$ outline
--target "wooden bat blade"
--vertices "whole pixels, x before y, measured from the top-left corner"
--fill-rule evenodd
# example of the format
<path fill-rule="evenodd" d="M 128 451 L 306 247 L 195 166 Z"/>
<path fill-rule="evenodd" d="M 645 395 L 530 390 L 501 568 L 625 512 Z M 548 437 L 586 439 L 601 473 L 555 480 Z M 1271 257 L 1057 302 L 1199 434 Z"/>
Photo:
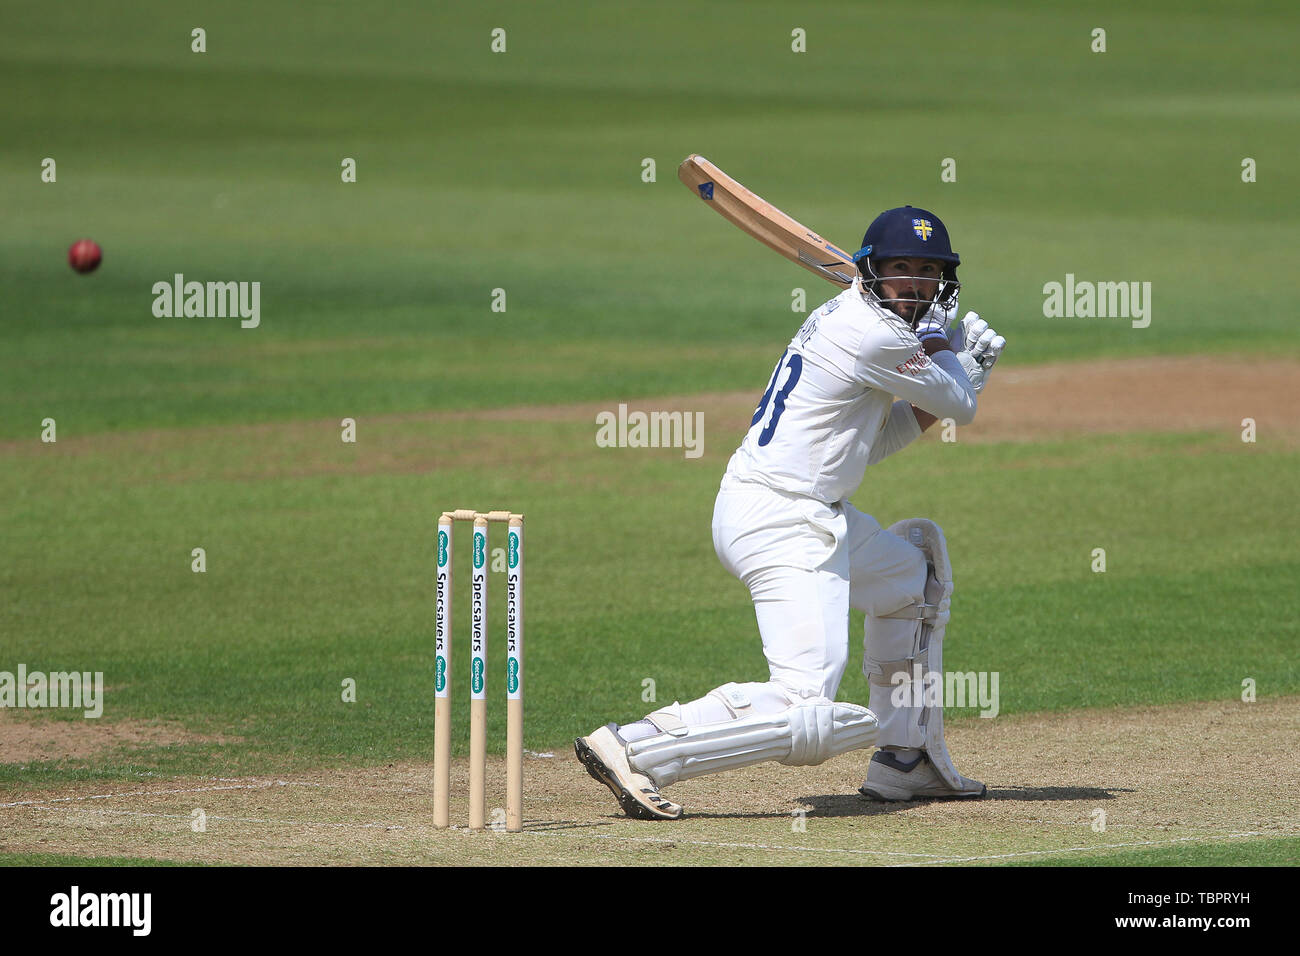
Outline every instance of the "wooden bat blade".
<path fill-rule="evenodd" d="M 702 156 L 693 154 L 682 161 L 678 171 L 679 179 L 699 198 L 741 229 L 783 256 L 842 289 L 848 287 L 859 273 L 850 255 L 767 202 L 732 178 Z"/>

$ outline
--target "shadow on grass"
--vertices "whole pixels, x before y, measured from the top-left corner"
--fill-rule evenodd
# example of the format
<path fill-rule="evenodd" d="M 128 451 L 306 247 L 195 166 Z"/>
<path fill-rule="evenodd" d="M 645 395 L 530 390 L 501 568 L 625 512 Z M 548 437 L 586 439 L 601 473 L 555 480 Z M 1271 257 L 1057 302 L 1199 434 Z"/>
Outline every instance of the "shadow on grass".
<path fill-rule="evenodd" d="M 1117 799 L 1118 795 L 1138 792 L 1130 788 L 1072 787 L 1004 787 L 989 790 L 983 799 L 962 798 L 954 800 L 922 799 L 886 803 L 869 800 L 857 793 L 813 795 L 797 798 L 791 811 L 711 812 L 692 811 L 688 808 L 682 820 L 737 820 L 788 819 L 795 808 L 806 807 L 810 815 L 825 818 L 848 817 L 872 817 L 905 811 L 929 803 L 980 803 L 989 801 L 1064 802 L 1082 801 L 1093 802 Z M 525 822 L 525 829 L 532 831 L 578 830 L 605 827 L 630 821 L 622 812 L 613 811 L 598 820 L 530 820 Z M 651 827 L 665 826 L 664 836 L 670 836 L 671 821 L 639 821 Z"/>
<path fill-rule="evenodd" d="M 869 800 L 856 793 L 799 797 L 798 804 L 811 807 L 810 813 L 820 817 L 875 816 L 899 812 L 930 803 L 979 803 L 989 801 L 1050 801 L 1057 802 L 1114 800 L 1120 794 L 1135 793 L 1133 789 L 1089 787 L 1004 787 L 989 789 L 985 797 L 979 799 L 963 798 L 945 800 L 935 799 L 920 799 L 896 802 L 880 802 Z M 783 816 L 769 813 L 752 816 Z M 745 813 L 734 816 L 751 816 Z M 716 816 L 732 816 L 730 813 Z"/>

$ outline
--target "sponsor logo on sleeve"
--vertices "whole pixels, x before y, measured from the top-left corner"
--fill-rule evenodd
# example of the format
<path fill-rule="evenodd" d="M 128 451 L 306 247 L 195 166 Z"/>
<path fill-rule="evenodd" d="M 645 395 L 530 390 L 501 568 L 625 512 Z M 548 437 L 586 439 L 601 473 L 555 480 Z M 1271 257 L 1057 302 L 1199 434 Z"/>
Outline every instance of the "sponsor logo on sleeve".
<path fill-rule="evenodd" d="M 926 354 L 923 349 L 918 349 L 908 360 L 896 366 L 896 369 L 901 373 L 915 375 L 932 365 L 931 359 Z"/>

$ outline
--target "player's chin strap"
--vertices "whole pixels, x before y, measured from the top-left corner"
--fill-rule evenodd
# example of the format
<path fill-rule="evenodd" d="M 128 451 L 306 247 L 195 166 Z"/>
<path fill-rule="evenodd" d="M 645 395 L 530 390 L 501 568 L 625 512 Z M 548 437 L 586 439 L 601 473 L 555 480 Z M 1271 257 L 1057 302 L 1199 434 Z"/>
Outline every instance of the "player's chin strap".
<path fill-rule="evenodd" d="M 941 317 L 945 326 L 955 314 L 961 283 L 955 277 L 949 278 L 939 278 L 936 298 L 930 302 L 930 308 L 914 320 L 904 320 L 915 329 L 921 328 L 925 323 L 937 323 Z M 927 301 L 919 298 L 884 298 L 879 295 L 877 284 L 881 278 L 874 270 L 871 258 L 865 256 L 855 260 L 860 272 L 862 290 L 870 298 L 891 312 L 888 303 L 901 302 L 911 305 Z M 918 282 L 935 281 L 932 277 L 910 276 L 900 276 L 891 278 L 913 279 Z"/>
<path fill-rule="evenodd" d="M 892 524 L 888 531 L 912 543 L 926 555 L 927 569 L 924 604 L 913 604 L 889 615 L 866 617 L 864 671 L 870 686 L 869 708 L 879 718 L 878 747 L 915 748 L 924 750 L 943 780 L 957 793 L 981 792 L 984 785 L 959 775 L 947 750 L 943 728 L 943 640 L 950 612 L 950 600 L 953 587 L 951 567 L 942 530 L 929 519 L 909 519 Z"/>

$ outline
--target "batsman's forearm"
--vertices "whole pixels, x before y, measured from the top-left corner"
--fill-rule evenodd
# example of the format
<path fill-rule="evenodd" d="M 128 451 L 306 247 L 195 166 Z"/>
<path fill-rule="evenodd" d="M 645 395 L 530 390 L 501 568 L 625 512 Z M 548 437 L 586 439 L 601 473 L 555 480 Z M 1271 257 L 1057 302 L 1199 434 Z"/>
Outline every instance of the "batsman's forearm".
<path fill-rule="evenodd" d="M 946 337 L 928 336 L 922 340 L 922 346 L 927 355 L 933 356 L 936 352 L 946 350 L 951 351 L 951 346 Z M 938 420 L 938 417 L 927 412 L 912 403 L 911 407 L 921 432 L 925 431 Z"/>
<path fill-rule="evenodd" d="M 951 345 L 946 335 L 941 331 L 924 334 L 920 341 L 923 349 L 928 356 L 933 356 L 939 352 L 944 351 L 953 352 Z"/>
<path fill-rule="evenodd" d="M 936 349 L 931 356 L 933 368 L 927 370 L 926 382 L 916 382 L 921 388 L 895 389 L 895 394 L 928 413 L 936 419 L 952 418 L 957 425 L 969 425 L 974 419 L 977 407 L 976 395 L 960 362 L 950 349 Z M 918 424 L 923 424 L 918 418 Z"/>

